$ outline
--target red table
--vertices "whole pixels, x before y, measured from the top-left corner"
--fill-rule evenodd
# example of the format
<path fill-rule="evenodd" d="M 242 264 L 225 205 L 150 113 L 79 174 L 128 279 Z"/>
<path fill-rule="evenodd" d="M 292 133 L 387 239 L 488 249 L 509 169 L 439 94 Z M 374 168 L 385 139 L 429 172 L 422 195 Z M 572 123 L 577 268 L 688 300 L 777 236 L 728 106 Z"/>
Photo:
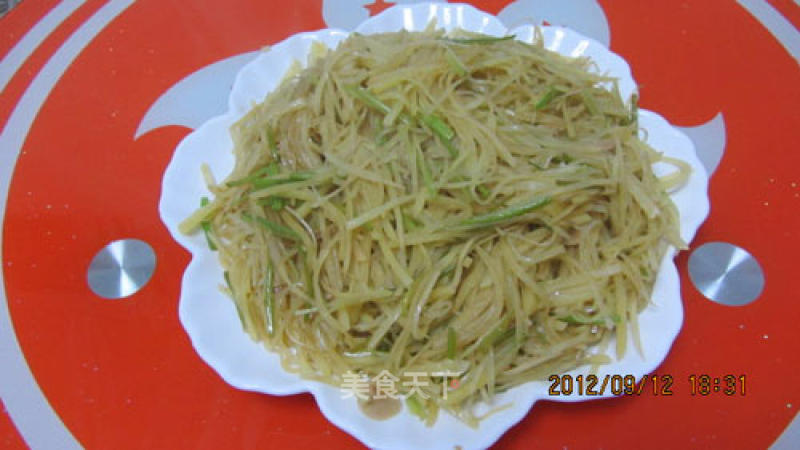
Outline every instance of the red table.
<path fill-rule="evenodd" d="M 377 12 L 391 4 L 380 0 L 362 10 L 358 0 L 339 2 L 350 13 L 322 14 L 329 1 L 73 1 L 27 0 L 0 20 L 0 83 L 0 198 L 3 289 L 0 296 L 0 391 L 5 407 L 0 414 L 0 445 L 16 448 L 28 445 L 60 447 L 74 442 L 89 448 L 354 447 L 358 442 L 326 421 L 308 394 L 282 398 L 238 391 L 228 386 L 195 354 L 176 316 L 180 279 L 190 255 L 171 239 L 157 212 L 161 177 L 176 145 L 200 119 L 223 111 L 224 95 L 192 88 L 163 110 L 171 113 L 144 131 L 139 126 L 151 106 L 174 85 L 204 67 L 281 40 L 296 32 L 327 27 L 327 23 Z M 800 254 L 800 37 L 800 3 L 789 0 L 693 0 L 678 2 L 602 1 L 582 0 L 559 6 L 559 1 L 474 1 L 475 6 L 496 14 L 512 3 L 553 24 L 607 28 L 610 48 L 627 59 L 640 86 L 642 107 L 657 111 L 678 126 L 697 127 L 725 152 L 710 184 L 712 212 L 691 247 L 720 240 L 745 248 L 761 263 L 767 284 L 760 298 L 746 306 L 730 307 L 708 301 L 692 285 L 687 275 L 688 251 L 678 257 L 686 323 L 665 362 L 654 373 L 674 377 L 673 396 L 648 395 L 575 404 L 542 401 L 496 444 L 498 448 L 683 448 L 763 448 L 772 444 L 793 420 L 800 405 L 800 336 L 796 255 Z M 127 300 L 105 300 L 90 292 L 85 274 L 92 256 L 109 241 L 130 237 L 144 240 L 154 248 L 158 263 L 151 281 Z M 747 390 L 744 395 L 691 395 L 689 375 L 745 375 Z M 782 448 L 800 447 L 798 424 Z"/>

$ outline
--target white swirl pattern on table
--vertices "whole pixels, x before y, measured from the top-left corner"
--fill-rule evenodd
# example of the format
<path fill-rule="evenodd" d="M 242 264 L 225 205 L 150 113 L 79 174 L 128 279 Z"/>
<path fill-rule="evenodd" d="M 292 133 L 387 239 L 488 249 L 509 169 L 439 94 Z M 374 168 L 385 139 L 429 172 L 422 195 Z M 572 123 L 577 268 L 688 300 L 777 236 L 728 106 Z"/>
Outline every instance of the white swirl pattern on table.
<path fill-rule="evenodd" d="M 78 444 L 66 429 L 45 400 L 26 364 L 16 339 L 11 319 L 8 311 L 2 272 L 0 272 L 0 360 L 4 369 L 0 374 L 0 392 L 8 412 L 25 441 L 33 447 L 77 448 Z M 69 66 L 79 50 L 88 44 L 103 27 L 98 28 L 89 22 L 96 21 L 105 24 L 112 20 L 132 2 L 113 0 L 91 17 L 88 22 L 67 37 L 57 53 L 53 54 L 28 88 L 7 123 L 1 140 L 5 143 L 17 143 L 10 146 L 4 145 L 0 157 L 4 163 L 0 164 L 0 211 L 5 214 L 4 206 L 15 161 L 21 147 L 21 141 L 12 136 L 26 136 L 32 122 L 26 118 L 31 111 L 36 112 L 60 76 Z M 36 23 L 3 59 L 0 69 L 4 71 L 4 84 L 16 74 L 17 70 L 44 38 L 48 36 L 62 20 L 72 14 L 83 1 L 73 2 L 67 1 L 62 2 Z M 784 24 L 787 20 L 764 1 L 752 0 L 740 0 L 740 4 L 758 19 L 767 30 L 793 55 L 797 55 L 800 48 L 797 30 L 789 27 L 788 39 Z M 800 441 L 800 417 L 796 417 L 774 445 L 776 449 L 794 448 L 794 443 Z M 21 51 L 17 63 L 11 64 L 16 51 Z M 23 124 L 9 133 L 10 123 Z M 42 96 L 28 94 L 36 89 L 42 89 Z M 56 22 L 50 19 L 65 12 Z M 171 124 L 167 122 L 152 127 Z M 59 59 L 58 55 L 70 55 Z M 82 30 L 92 30 L 87 34 Z M 800 0 L 794 0 L 799 6 Z"/>

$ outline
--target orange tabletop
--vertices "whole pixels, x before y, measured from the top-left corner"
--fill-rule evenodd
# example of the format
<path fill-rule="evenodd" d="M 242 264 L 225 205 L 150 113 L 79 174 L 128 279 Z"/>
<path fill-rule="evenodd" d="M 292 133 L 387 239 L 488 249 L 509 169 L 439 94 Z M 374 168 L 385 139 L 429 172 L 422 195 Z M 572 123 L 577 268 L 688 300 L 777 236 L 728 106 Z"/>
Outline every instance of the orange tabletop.
<path fill-rule="evenodd" d="M 252 52 L 301 31 L 348 26 L 393 4 L 379 0 L 239 1 L 74 1 L 26 0 L 0 20 L 0 88 L 0 213 L 2 220 L 2 288 L 0 292 L 0 446 L 66 447 L 77 444 L 88 448 L 353 447 L 361 444 L 323 418 L 310 394 L 276 397 L 232 389 L 197 356 L 178 320 L 177 307 L 181 277 L 190 255 L 172 239 L 157 214 L 162 175 L 178 142 L 205 119 L 223 112 L 232 76 Z M 800 314 L 795 257 L 800 254 L 800 2 L 788 0 L 689 0 L 678 2 L 517 0 L 486 0 L 472 3 L 504 20 L 530 20 L 574 27 L 605 43 L 629 62 L 640 88 L 641 106 L 656 111 L 689 132 L 700 152 L 725 150 L 710 182 L 711 214 L 689 249 L 677 258 L 685 310 L 684 326 L 666 360 L 653 374 L 672 378 L 671 395 L 647 391 L 641 395 L 579 403 L 540 402 L 496 444 L 498 448 L 763 448 L 773 444 L 792 422 L 800 405 L 800 351 Z M 767 284 L 753 303 L 734 308 L 709 301 L 690 282 L 687 270 L 688 255 L 699 246 L 712 241 L 729 242 L 749 251 L 761 265 Z M 143 289 L 128 298 L 110 301 L 93 294 L 87 283 L 87 268 L 93 256 L 108 242 L 131 237 L 150 243 L 158 259 L 154 274 Z M 692 392 L 691 376 L 744 377 L 747 391 L 730 395 Z M 179 84 L 196 73 L 216 73 L 226 83 L 206 90 L 201 81 Z M 780 445 L 797 448 L 800 442 L 787 435 Z M 143 120 L 159 101 L 159 115 Z"/>

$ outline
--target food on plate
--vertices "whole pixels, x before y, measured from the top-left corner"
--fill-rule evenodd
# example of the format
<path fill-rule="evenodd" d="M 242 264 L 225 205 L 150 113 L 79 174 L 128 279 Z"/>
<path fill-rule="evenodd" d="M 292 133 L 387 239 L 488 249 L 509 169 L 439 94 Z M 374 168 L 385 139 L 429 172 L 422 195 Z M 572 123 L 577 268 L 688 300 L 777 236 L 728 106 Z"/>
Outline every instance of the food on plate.
<path fill-rule="evenodd" d="M 341 387 L 362 382 L 373 396 L 379 381 L 394 381 L 392 394 L 404 397 L 409 410 L 431 424 L 444 409 L 473 427 L 482 419 L 473 407 L 514 386 L 585 365 L 600 365 L 611 359 L 595 348 L 616 335 L 616 356 L 624 355 L 629 334 L 638 337 L 637 314 L 647 305 L 659 265 L 668 245 L 682 248 L 677 210 L 666 192 L 686 181 L 689 165 L 661 155 L 639 139 L 636 99 L 622 100 L 613 78 L 592 72 L 590 59 L 561 57 L 536 43 L 459 31 L 432 30 L 349 36 L 334 50 L 314 49 L 307 68 L 296 70 L 231 128 L 236 166 L 224 181 L 216 184 L 206 169 L 206 178 L 213 197 L 180 225 L 184 233 L 201 227 L 225 271 L 224 291 L 232 298 L 245 332 L 281 357 L 285 370 Z M 652 165 L 661 160 L 678 169 L 661 179 L 653 173 Z"/>

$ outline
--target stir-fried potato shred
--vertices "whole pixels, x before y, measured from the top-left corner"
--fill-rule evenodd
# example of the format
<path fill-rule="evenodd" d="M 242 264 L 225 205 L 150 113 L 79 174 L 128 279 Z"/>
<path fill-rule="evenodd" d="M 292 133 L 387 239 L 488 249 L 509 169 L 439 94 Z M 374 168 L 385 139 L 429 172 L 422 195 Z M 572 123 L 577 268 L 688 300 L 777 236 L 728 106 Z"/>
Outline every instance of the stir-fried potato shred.
<path fill-rule="evenodd" d="M 616 334 L 616 356 L 623 356 L 630 332 L 638 336 L 637 315 L 648 303 L 656 273 L 668 244 L 682 248 L 677 210 L 666 192 L 685 181 L 689 166 L 678 164 L 676 174 L 659 180 L 651 166 L 663 158 L 638 138 L 636 100 L 622 101 L 613 78 L 591 72 L 589 59 L 562 57 L 537 44 L 460 32 L 429 31 L 350 36 L 334 50 L 314 49 L 307 68 L 290 73 L 278 87 L 231 128 L 236 166 L 224 182 L 208 185 L 213 197 L 180 226 L 185 233 L 201 226 L 225 270 L 224 291 L 233 299 L 245 332 L 281 357 L 286 370 L 340 387 L 347 372 L 374 376 L 385 370 L 398 377 L 407 372 L 424 372 L 422 392 L 406 399 L 413 411 L 432 424 L 440 408 L 475 426 L 480 419 L 473 406 L 509 388 L 583 365 L 607 363 L 611 358 L 590 350 Z M 459 373 L 457 387 L 434 372 Z M 399 394 L 408 391 L 398 382 Z"/>

